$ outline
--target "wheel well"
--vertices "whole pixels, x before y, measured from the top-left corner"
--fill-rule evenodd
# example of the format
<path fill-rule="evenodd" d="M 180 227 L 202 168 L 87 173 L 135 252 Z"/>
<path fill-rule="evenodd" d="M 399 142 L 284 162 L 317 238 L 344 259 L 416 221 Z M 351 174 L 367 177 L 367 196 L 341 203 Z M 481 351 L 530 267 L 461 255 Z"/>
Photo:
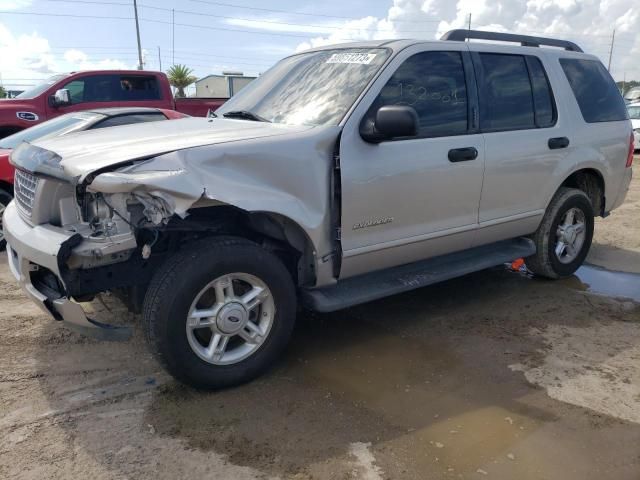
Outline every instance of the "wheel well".
<path fill-rule="evenodd" d="M 573 173 L 565 180 L 561 186 L 579 189 L 586 193 L 590 199 L 594 209 L 594 213 L 598 216 L 604 215 L 605 201 L 605 189 L 604 180 L 600 172 L 594 169 L 582 169 Z"/>
<path fill-rule="evenodd" d="M 12 196 L 13 196 L 13 185 L 7 182 L 0 180 L 0 190 L 4 191 L 8 193 Z"/>
<path fill-rule="evenodd" d="M 182 219 L 175 216 L 166 227 L 166 233 L 179 232 L 180 243 L 209 235 L 231 235 L 245 238 L 259 244 L 278 256 L 283 262 L 292 275 L 294 282 L 299 285 L 315 284 L 315 265 L 313 244 L 302 228 L 297 223 L 285 216 L 269 212 L 251 212 L 228 206 L 214 206 L 190 209 L 188 217 Z"/>
<path fill-rule="evenodd" d="M 0 127 L 0 139 L 8 136 L 18 132 L 24 129 L 24 128 L 16 126 L 7 126 L 3 127 Z"/>

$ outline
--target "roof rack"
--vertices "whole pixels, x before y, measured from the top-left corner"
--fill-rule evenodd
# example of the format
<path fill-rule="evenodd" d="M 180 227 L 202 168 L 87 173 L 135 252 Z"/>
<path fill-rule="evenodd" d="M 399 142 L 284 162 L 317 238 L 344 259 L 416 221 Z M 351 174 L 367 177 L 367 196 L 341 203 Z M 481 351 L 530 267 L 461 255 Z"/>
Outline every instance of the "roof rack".
<path fill-rule="evenodd" d="M 536 47 L 540 47 L 541 45 L 559 47 L 569 51 L 580 52 L 584 52 L 578 45 L 570 41 L 540 37 L 514 34 L 485 31 L 460 29 L 456 29 L 445 33 L 440 40 L 457 41 L 464 41 L 468 39 L 476 39 L 496 41 L 512 42 L 519 43 L 523 46 Z"/>

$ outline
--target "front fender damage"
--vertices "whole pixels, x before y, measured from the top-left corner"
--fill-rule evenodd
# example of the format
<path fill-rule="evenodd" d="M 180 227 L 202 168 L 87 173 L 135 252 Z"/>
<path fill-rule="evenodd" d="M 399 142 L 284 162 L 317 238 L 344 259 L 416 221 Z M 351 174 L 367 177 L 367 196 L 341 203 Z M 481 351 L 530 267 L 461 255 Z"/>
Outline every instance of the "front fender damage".
<path fill-rule="evenodd" d="M 333 245 L 330 229 L 331 196 L 329 191 L 333 165 L 332 158 L 340 131 L 339 127 L 319 127 L 297 135 L 238 142 L 179 150 L 141 161 L 113 171 L 96 174 L 86 188 L 87 192 L 118 196 L 123 194 L 137 201 L 144 206 L 144 216 L 155 225 L 166 224 L 174 214 L 184 219 L 192 208 L 228 205 L 250 213 L 268 213 L 288 218 L 303 230 L 311 244 L 314 256 L 321 259 L 332 251 Z"/>

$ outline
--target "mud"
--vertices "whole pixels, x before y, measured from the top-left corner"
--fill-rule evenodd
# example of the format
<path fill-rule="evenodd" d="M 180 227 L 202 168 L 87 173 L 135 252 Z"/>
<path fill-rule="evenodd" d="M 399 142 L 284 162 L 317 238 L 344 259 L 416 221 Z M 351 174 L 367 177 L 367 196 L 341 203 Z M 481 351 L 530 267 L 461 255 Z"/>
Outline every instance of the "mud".
<path fill-rule="evenodd" d="M 109 344 L 86 340 L 43 317 L 14 284 L 2 254 L 0 266 L 0 478 L 36 479 L 171 479 L 191 477 L 226 479 L 403 479 L 450 478 L 622 480 L 640 478 L 640 326 L 639 279 L 585 266 L 575 277 L 558 282 L 543 281 L 498 268 L 330 315 L 301 314 L 291 344 L 282 360 L 267 375 L 248 385 L 216 393 L 203 393 L 184 387 L 167 376 L 147 352 L 137 317 L 131 315 L 111 296 L 90 305 L 98 319 L 134 323 L 134 337 L 127 343 Z M 609 220 L 632 225 L 629 234 L 640 230 L 638 218 L 616 220 L 614 215 L 598 224 L 597 244 L 611 257 L 619 259 L 611 239 L 622 239 L 620 231 L 605 233 Z M 637 238 L 623 239 L 624 251 L 636 259 L 634 247 Z M 634 196 L 640 184 L 634 179 Z"/>

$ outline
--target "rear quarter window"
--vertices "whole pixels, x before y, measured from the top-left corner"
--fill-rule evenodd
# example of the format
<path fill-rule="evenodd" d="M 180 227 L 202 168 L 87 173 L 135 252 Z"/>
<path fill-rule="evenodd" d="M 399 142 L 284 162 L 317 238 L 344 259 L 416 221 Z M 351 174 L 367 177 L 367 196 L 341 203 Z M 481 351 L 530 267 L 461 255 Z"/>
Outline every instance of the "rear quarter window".
<path fill-rule="evenodd" d="M 585 122 L 591 123 L 628 120 L 628 115 L 624 101 L 617 88 L 613 79 L 603 65 L 598 60 L 574 59 L 562 58 L 560 63 L 575 96 Z"/>

